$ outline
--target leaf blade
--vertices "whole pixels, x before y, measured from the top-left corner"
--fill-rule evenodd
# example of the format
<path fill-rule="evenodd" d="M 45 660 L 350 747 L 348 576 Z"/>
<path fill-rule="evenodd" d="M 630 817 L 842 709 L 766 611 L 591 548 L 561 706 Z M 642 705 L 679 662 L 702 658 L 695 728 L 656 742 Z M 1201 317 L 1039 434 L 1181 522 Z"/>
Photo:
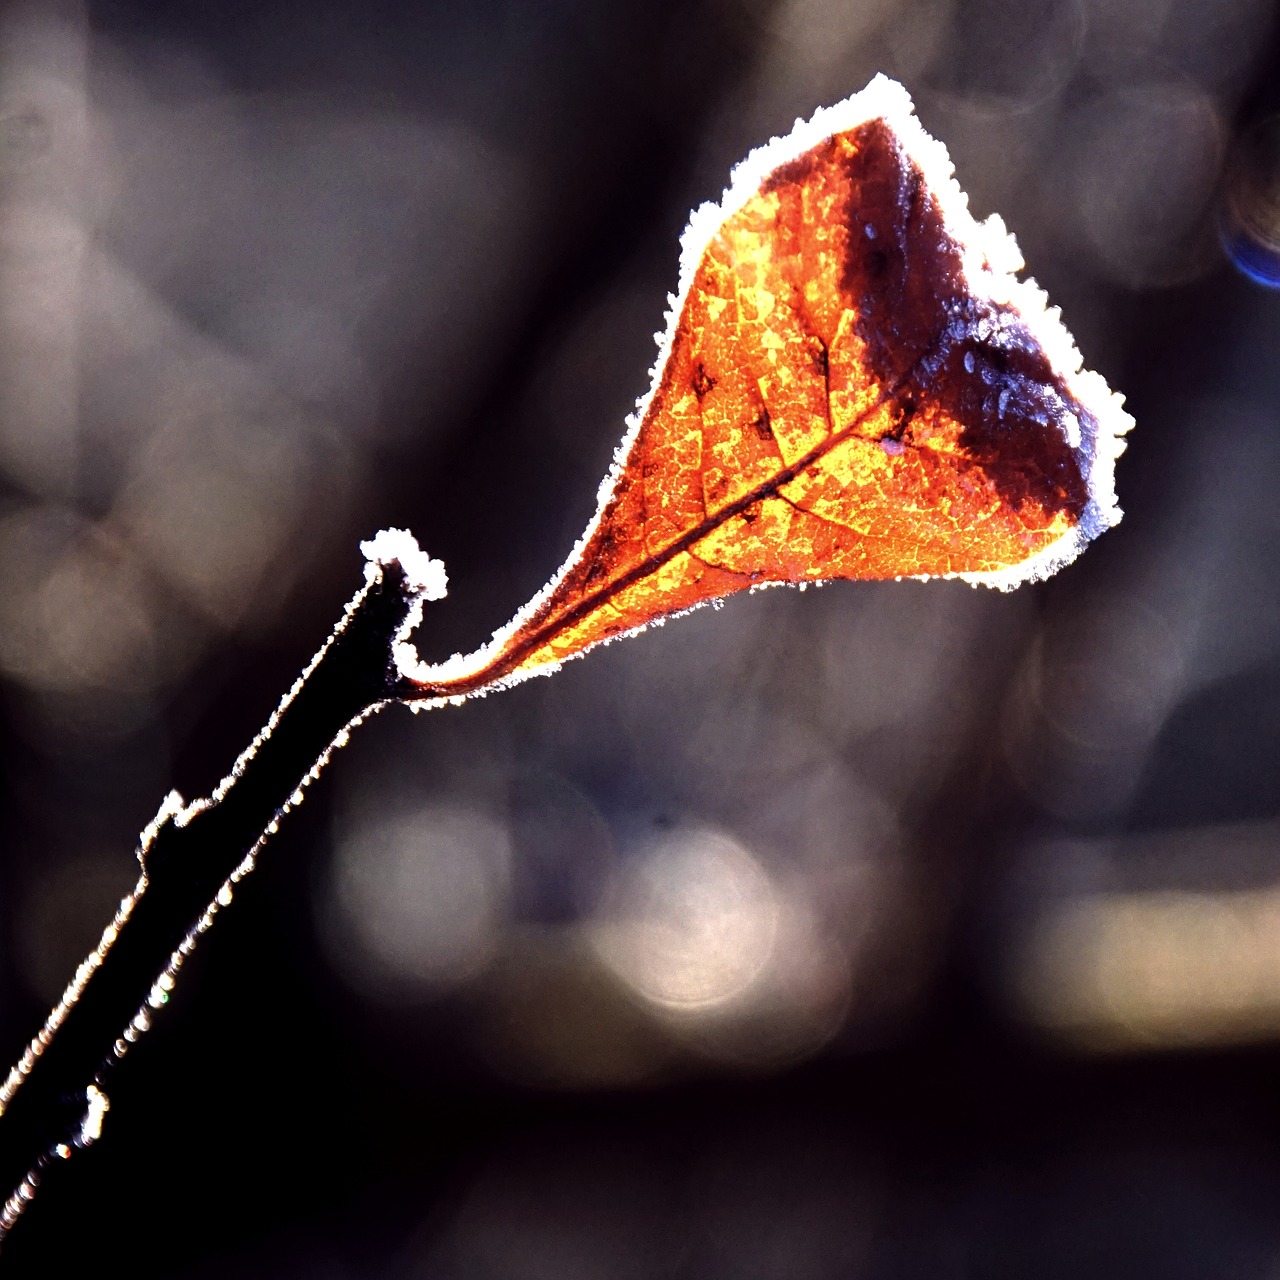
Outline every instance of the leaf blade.
<path fill-rule="evenodd" d="M 683 240 L 681 292 L 673 302 L 648 398 L 637 407 L 588 531 L 549 586 L 478 653 L 407 673 L 415 698 L 446 698 L 540 674 L 600 643 L 744 588 L 838 578 L 957 576 L 1006 587 L 1053 570 L 1119 517 L 1111 475 L 1129 419 L 1099 376 L 1082 372 L 1074 345 L 1034 284 L 1016 280 L 1017 249 L 998 221 L 974 224 L 942 148 L 920 128 L 904 90 L 880 77 L 868 89 L 768 145 L 737 169 L 723 203 L 697 211 Z"/>

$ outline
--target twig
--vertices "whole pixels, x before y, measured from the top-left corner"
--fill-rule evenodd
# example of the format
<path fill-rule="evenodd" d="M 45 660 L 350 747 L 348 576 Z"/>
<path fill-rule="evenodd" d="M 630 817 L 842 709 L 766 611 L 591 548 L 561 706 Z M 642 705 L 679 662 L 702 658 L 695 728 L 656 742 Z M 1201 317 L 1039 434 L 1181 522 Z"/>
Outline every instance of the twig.
<path fill-rule="evenodd" d="M 96 949 L 83 963 L 61 1001 L 0 1090 L 0 1196 L 11 1192 L 0 1211 L 1 1240 L 33 1197 L 45 1167 L 97 1138 L 108 1106 L 105 1084 L 109 1072 L 150 1024 L 152 1011 L 165 1004 L 179 966 L 219 909 L 230 902 L 233 884 L 251 869 L 256 853 L 353 726 L 392 700 L 398 678 L 392 648 L 420 618 L 422 600 L 433 594 L 412 563 L 407 574 L 402 561 L 421 554 L 409 537 L 379 545 L 365 544 L 367 586 L 349 603 L 344 618 L 265 727 L 210 798 L 187 805 L 173 792 L 140 841 L 141 876 Z M 390 545 L 400 557 L 377 554 Z"/>

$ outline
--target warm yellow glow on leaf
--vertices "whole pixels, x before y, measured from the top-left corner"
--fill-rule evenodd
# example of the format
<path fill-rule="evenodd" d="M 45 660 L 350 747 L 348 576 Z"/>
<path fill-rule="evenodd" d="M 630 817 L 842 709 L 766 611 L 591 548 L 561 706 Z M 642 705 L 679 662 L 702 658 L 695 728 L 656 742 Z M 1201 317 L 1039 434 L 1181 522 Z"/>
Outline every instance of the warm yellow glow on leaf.
<path fill-rule="evenodd" d="M 1034 285 L 1016 280 L 1017 250 L 997 220 L 975 224 L 942 147 L 923 133 L 902 88 L 880 77 L 868 89 L 753 154 L 738 170 L 722 204 L 697 211 L 684 238 L 682 280 L 650 391 L 621 446 L 593 524 L 549 587 L 477 655 L 405 671 L 409 699 L 440 699 L 521 679 L 661 618 L 753 586 L 835 579 L 954 576 L 1004 587 L 1050 572 L 1120 517 L 1112 490 L 1113 463 L 1130 420 L 1099 376 L 1081 372 L 1073 342 Z"/>

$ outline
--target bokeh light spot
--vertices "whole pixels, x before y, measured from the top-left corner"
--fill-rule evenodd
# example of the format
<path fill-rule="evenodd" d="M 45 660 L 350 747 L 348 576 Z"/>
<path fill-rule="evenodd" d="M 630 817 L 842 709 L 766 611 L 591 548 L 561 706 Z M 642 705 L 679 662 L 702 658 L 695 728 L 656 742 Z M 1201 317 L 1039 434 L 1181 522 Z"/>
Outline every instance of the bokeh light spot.
<path fill-rule="evenodd" d="M 148 692 L 157 680 L 154 627 L 145 580 L 124 545 L 65 510 L 51 506 L 22 507 L 0 522 L 0 578 L 8 588 L 0 597 L 0 667 L 31 689 L 86 697 L 101 693 L 119 701 Z"/>
<path fill-rule="evenodd" d="M 1075 116 L 1070 125 L 1074 141 L 1074 218 L 1101 271 L 1117 282 L 1133 289 L 1170 286 L 1197 277 L 1213 267 L 1212 204 L 1224 151 L 1223 127 L 1212 97 L 1183 80 L 1166 79 L 1134 84 L 1119 81 Z"/>
<path fill-rule="evenodd" d="M 1238 269 L 1252 280 L 1269 288 L 1280 289 L 1280 115 L 1273 115 L 1257 124 L 1243 136 L 1233 152 L 1226 183 L 1226 197 L 1220 216 L 1220 229 L 1225 250 Z"/>
<path fill-rule="evenodd" d="M 334 962 L 357 987 L 393 997 L 453 986 L 477 974 L 489 962 L 509 906 L 511 845 L 508 829 L 488 814 L 459 806 L 433 805 L 415 811 L 358 822 L 339 839 L 328 888 L 335 926 L 331 940 Z"/>
<path fill-rule="evenodd" d="M 604 962 L 641 996 L 659 1005 L 679 1009 L 695 1009 L 721 1005 L 740 996 L 761 976 L 773 951 L 779 921 L 776 889 L 757 861 L 734 838 L 710 828 L 690 828 L 663 835 L 637 850 L 616 884 L 611 910 L 595 931 L 595 943 Z"/>

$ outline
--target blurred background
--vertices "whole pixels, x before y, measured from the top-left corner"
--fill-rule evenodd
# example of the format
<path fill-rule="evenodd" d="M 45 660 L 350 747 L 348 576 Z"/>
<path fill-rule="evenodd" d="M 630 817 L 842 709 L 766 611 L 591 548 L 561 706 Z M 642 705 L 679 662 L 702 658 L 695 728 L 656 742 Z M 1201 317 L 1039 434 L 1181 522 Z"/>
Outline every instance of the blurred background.
<path fill-rule="evenodd" d="M 0 19 L 0 1048 L 13 1061 L 135 877 L 135 838 L 169 788 L 206 795 L 318 647 L 361 579 L 357 542 L 387 524 L 411 528 L 451 577 L 417 637 L 428 659 L 475 647 L 542 585 L 584 527 L 628 410 L 645 387 L 685 217 L 752 147 L 884 71 L 905 81 L 980 215 L 1001 211 L 1092 365 L 1125 393 L 1138 425 L 1117 475 L 1125 522 L 1054 580 L 1006 596 L 953 583 L 853 584 L 735 599 L 488 700 L 418 718 L 396 708 L 365 725 L 273 843 L 113 1086 L 105 1140 L 56 1172 L 4 1250 L 11 1275 L 76 1274 L 115 1256 L 136 1276 L 501 1280 L 1280 1277 L 1280 294 L 1280 17 L 1270 0 L 439 0 L 8 1 Z"/>

